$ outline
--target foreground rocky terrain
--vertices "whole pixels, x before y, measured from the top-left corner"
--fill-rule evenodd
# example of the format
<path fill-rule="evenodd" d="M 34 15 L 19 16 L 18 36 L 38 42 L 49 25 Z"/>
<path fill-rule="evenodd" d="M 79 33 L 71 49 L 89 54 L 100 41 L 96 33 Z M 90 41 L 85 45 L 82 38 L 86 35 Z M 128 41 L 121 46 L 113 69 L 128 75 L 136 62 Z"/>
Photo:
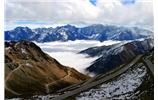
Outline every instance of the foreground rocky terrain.
<path fill-rule="evenodd" d="M 68 67 L 62 65 L 45 53 L 36 45 L 32 42 L 24 41 L 19 42 L 15 42 L 11 41 L 12 42 L 5 42 L 5 96 L 6 98 L 29 97 L 33 95 L 39 95 L 51 93 L 70 85 L 81 82 L 89 78 L 89 77 L 78 72 L 75 69 Z"/>
<path fill-rule="evenodd" d="M 144 39 L 125 42 L 108 46 L 94 47 L 84 50 L 79 53 L 85 53 L 92 57 L 96 56 L 100 56 L 101 64 L 105 67 L 106 62 L 112 61 L 110 62 L 107 67 L 114 66 L 109 70 L 103 71 L 95 76 L 91 78 L 76 71 L 75 69 L 68 67 L 62 65 L 41 50 L 37 45 L 32 42 L 25 41 L 17 42 L 5 42 L 5 93 L 6 99 L 9 98 L 20 100 L 66 100 L 111 100 L 115 99 L 128 100 L 153 100 L 154 90 L 154 56 L 153 39 L 149 38 Z M 94 71 L 100 71 L 99 64 Z M 97 59 L 92 65 L 96 63 Z M 104 56 L 106 60 L 102 58 Z"/>
<path fill-rule="evenodd" d="M 117 67 L 109 72 L 104 74 L 100 74 L 86 81 L 81 82 L 77 84 L 75 84 L 60 90 L 53 94 L 45 95 L 46 96 L 40 95 L 36 95 L 32 97 L 26 99 L 33 100 L 31 99 L 44 100 L 118 100 L 116 99 L 123 100 L 153 100 L 154 98 L 154 70 L 154 65 L 153 67 L 154 61 L 154 55 L 153 48 L 150 52 L 136 56 L 133 60 L 128 63 L 122 65 Z"/>

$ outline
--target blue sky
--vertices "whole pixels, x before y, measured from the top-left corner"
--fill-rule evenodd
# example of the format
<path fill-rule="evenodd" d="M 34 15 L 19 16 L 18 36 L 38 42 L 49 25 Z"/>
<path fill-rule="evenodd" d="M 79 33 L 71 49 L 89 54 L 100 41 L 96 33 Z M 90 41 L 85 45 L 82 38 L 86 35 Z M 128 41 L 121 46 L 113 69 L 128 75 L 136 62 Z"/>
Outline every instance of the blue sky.
<path fill-rule="evenodd" d="M 126 5 L 127 4 L 134 4 L 135 2 L 135 0 L 121 0 L 122 3 Z M 97 0 L 88 0 L 95 6 L 96 6 Z"/>
<path fill-rule="evenodd" d="M 122 0 L 120 1 L 124 4 L 134 4 L 136 0 Z"/>
<path fill-rule="evenodd" d="M 92 4 L 96 6 L 96 4 L 97 0 L 89 0 Z"/>

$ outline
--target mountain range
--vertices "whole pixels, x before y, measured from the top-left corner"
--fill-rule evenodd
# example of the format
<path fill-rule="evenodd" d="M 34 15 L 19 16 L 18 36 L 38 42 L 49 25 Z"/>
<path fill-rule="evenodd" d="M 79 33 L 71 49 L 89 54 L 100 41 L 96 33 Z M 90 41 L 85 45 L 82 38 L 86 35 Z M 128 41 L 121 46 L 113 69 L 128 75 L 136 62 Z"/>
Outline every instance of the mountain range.
<path fill-rule="evenodd" d="M 102 99 L 104 100 L 121 99 L 139 100 L 137 99 L 145 100 L 149 100 L 153 99 L 153 86 L 154 88 L 153 79 L 154 75 L 153 73 L 154 53 L 153 32 L 135 27 L 126 27 L 107 25 L 95 24 L 85 27 L 79 28 L 71 25 L 59 26 L 55 28 L 41 28 L 31 29 L 27 27 L 17 27 L 14 29 L 9 31 L 5 31 L 5 98 L 18 98 L 36 100 L 95 100 Z M 115 44 L 98 46 L 88 48 L 79 52 L 81 54 L 88 54 L 87 58 L 90 57 L 97 57 L 97 59 L 91 63 L 91 65 L 86 68 L 87 71 L 96 75 L 92 78 L 79 72 L 73 68 L 68 67 L 61 64 L 55 59 L 49 56 L 49 55 L 42 51 L 42 49 L 35 44 L 37 42 L 64 41 L 68 41 L 71 40 L 95 40 L 100 41 L 113 40 L 117 40 L 121 41 Z M 30 41 L 37 41 L 33 42 Z"/>
<path fill-rule="evenodd" d="M 5 31 L 5 40 L 13 40 L 15 41 L 26 40 L 40 42 L 61 41 L 65 41 L 72 40 L 72 41 L 77 40 L 96 40 L 100 41 L 111 40 L 131 40 L 143 38 L 150 36 L 154 33 L 153 32 L 148 30 L 135 27 L 127 27 L 108 25 L 96 24 L 80 28 L 68 24 L 68 25 L 63 26 L 59 26 L 55 28 L 49 27 L 51 28 L 41 28 L 31 29 L 27 27 L 16 27 L 15 29 L 7 31 Z"/>

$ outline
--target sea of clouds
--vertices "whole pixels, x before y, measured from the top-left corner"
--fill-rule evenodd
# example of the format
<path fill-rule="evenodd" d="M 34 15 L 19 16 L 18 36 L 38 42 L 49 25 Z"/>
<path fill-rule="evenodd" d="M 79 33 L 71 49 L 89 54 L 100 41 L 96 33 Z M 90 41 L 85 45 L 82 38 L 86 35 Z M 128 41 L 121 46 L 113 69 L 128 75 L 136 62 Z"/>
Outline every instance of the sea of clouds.
<path fill-rule="evenodd" d="M 48 54 L 52 57 L 56 59 L 58 61 L 63 65 L 75 68 L 78 71 L 84 74 L 86 74 L 87 73 L 85 69 L 91 65 L 98 57 L 90 57 L 86 54 L 79 54 L 79 52 L 86 49 L 90 47 L 106 45 L 110 45 L 112 44 L 119 43 L 119 41 L 106 41 L 102 42 L 89 40 L 77 40 L 75 41 L 71 41 L 63 42 L 59 41 L 53 42 L 39 43 L 35 42 L 44 52 Z"/>

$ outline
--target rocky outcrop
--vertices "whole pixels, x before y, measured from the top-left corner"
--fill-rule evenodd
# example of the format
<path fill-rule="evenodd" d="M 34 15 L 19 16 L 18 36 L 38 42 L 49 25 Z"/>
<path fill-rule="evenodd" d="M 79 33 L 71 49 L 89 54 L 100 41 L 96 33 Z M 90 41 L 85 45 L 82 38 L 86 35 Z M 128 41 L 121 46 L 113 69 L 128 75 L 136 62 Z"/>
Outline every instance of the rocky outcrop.
<path fill-rule="evenodd" d="M 45 94 L 54 92 L 57 90 L 70 85 L 76 83 L 80 82 L 89 78 L 89 77 L 78 72 L 75 69 L 61 65 L 60 63 L 46 54 L 36 45 L 32 42 L 24 41 L 19 42 L 15 42 L 11 41 L 13 42 L 5 42 L 5 94 L 6 98 L 19 97 L 26 97 L 32 95 L 41 94 Z"/>

